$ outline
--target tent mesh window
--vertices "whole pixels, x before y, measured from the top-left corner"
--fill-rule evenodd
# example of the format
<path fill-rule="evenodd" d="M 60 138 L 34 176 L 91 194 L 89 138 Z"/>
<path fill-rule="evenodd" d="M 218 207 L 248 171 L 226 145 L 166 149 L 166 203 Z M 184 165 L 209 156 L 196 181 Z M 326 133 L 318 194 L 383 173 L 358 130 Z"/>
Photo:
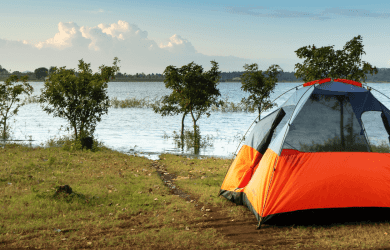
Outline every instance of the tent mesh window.
<path fill-rule="evenodd" d="M 363 130 L 357 119 L 347 96 L 343 95 L 329 96 L 325 95 L 313 94 L 307 101 L 302 108 L 291 124 L 283 145 L 283 149 L 294 149 L 303 152 L 371 152 Z"/>
<path fill-rule="evenodd" d="M 381 115 L 383 113 L 380 111 L 366 111 L 361 115 L 362 122 L 367 135 L 370 146 L 373 150 L 371 151 L 385 152 L 389 152 L 390 147 L 389 140 L 389 136 L 384 125 Z"/>

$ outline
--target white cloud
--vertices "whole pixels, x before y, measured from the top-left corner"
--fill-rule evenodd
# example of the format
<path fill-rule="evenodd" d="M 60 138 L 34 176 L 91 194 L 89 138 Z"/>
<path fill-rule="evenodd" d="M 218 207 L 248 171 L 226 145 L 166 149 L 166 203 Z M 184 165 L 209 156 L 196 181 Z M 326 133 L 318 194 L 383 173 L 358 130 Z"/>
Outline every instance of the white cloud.
<path fill-rule="evenodd" d="M 44 42 L 40 42 L 34 46 L 40 49 L 43 48 L 47 48 L 51 47 L 53 48 L 62 49 L 74 46 L 85 44 L 85 41 L 80 31 L 80 29 L 78 25 L 72 22 L 67 23 L 63 23 L 61 21 L 58 25 L 59 32 L 55 34 L 56 35 L 52 38 L 48 39 Z"/>
<path fill-rule="evenodd" d="M 120 20 L 116 23 L 110 24 L 100 24 L 94 27 L 80 26 L 73 22 L 63 23 L 58 23 L 58 32 L 51 38 L 33 45 L 26 40 L 20 41 L 12 41 L 0 39 L 0 52 L 1 58 L 7 58 L 1 62 L 5 68 L 19 71 L 28 70 L 32 71 L 37 68 L 54 66 L 78 69 L 78 62 L 81 58 L 87 63 L 91 63 L 91 68 L 95 73 L 102 64 L 108 66 L 112 65 L 113 58 L 118 57 L 120 61 L 119 65 L 120 71 L 132 74 L 137 72 L 154 73 L 162 73 L 167 66 L 172 65 L 180 67 L 193 61 L 207 70 L 211 67 L 210 61 L 214 60 L 218 62 L 220 70 L 225 71 L 242 70 L 242 66 L 246 63 L 250 63 L 250 60 L 231 56 L 208 56 L 197 52 L 191 42 L 177 34 L 170 37 L 167 43 L 158 45 L 155 41 L 148 38 L 148 32 L 140 29 L 137 25 Z"/>
<path fill-rule="evenodd" d="M 196 53 L 196 51 L 193 45 L 187 40 L 180 37 L 180 36 L 176 34 L 169 38 L 169 42 L 165 45 L 161 43 L 159 46 L 159 47 L 167 50 L 174 53 L 182 53 L 180 54 L 189 53 Z"/>

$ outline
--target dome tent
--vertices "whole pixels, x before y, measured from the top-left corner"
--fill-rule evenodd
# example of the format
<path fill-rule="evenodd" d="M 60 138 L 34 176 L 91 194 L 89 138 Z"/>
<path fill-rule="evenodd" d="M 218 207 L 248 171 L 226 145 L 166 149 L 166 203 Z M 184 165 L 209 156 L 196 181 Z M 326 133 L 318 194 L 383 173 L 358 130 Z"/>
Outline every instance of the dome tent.
<path fill-rule="evenodd" d="M 371 142 L 370 133 L 381 132 L 380 138 L 385 138 L 384 144 L 389 147 L 390 123 L 390 111 L 372 95 L 371 91 L 362 87 L 361 83 L 349 80 L 327 78 L 306 83 L 291 96 L 282 106 L 259 121 L 254 127 L 227 172 L 219 194 L 238 205 L 246 205 L 254 214 L 259 222 L 258 227 L 267 222 L 311 220 L 318 216 L 326 220 L 336 215 L 335 211 L 346 211 L 341 215 L 342 220 L 346 215 L 359 217 L 373 213 L 370 209 L 390 209 L 390 153 L 373 152 L 375 145 Z M 351 209 L 366 209 L 357 213 Z"/>

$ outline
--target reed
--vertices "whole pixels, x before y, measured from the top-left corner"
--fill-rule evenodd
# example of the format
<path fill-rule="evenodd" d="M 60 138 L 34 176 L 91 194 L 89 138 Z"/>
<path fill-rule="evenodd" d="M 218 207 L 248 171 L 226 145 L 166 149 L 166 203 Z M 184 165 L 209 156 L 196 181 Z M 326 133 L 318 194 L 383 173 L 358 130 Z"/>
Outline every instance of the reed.
<path fill-rule="evenodd" d="M 112 108 L 148 108 L 159 107 L 162 105 L 159 98 L 137 98 L 135 97 L 131 98 L 127 98 L 123 100 L 119 100 L 115 97 L 110 99 L 110 104 Z M 224 104 L 219 106 L 213 105 L 211 107 L 211 111 L 216 112 L 241 112 L 254 113 L 257 109 L 257 107 L 248 104 L 242 101 L 238 103 L 232 102 L 227 98 L 223 99 Z M 24 99 L 23 102 L 25 104 L 39 103 L 38 96 L 29 96 Z"/>
<path fill-rule="evenodd" d="M 148 98 L 141 99 L 133 98 L 128 98 L 124 100 L 119 100 L 117 99 L 119 98 L 115 97 L 111 99 L 110 98 L 110 103 L 113 108 L 152 108 L 154 104 L 158 103 L 158 101 L 156 98 L 151 100 Z"/>
<path fill-rule="evenodd" d="M 21 102 L 25 105 L 35 103 L 39 103 L 39 101 L 38 96 L 28 96 Z"/>
<path fill-rule="evenodd" d="M 144 98 L 146 99 L 129 98 L 122 100 L 118 100 L 116 96 L 110 100 L 110 105 L 114 108 L 146 108 L 161 107 L 160 99 L 154 98 L 155 99 Z M 252 105 L 249 105 L 243 102 L 238 103 L 230 102 L 226 97 L 223 104 L 224 105 L 215 106 L 217 105 L 211 105 L 211 111 L 216 112 L 248 112 L 252 113 L 256 111 L 256 107 Z"/>

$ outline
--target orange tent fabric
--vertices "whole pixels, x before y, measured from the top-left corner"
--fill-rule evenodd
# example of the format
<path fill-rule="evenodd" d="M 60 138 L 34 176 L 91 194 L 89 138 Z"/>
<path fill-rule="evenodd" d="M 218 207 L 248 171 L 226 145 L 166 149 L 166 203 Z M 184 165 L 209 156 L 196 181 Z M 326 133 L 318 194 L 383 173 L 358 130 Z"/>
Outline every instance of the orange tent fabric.
<path fill-rule="evenodd" d="M 229 169 L 221 188 L 220 195 L 238 204 L 247 206 L 254 214 L 259 222 L 259 227 L 277 215 L 298 211 L 319 209 L 356 208 L 390 208 L 390 153 L 373 153 L 361 117 L 365 111 L 380 111 L 382 126 L 390 139 L 390 111 L 359 83 L 350 80 L 326 78 L 303 84 L 303 90 L 298 90 L 277 110 L 262 119 L 254 128 Z M 322 122 L 327 122 L 326 126 L 318 126 Z"/>

